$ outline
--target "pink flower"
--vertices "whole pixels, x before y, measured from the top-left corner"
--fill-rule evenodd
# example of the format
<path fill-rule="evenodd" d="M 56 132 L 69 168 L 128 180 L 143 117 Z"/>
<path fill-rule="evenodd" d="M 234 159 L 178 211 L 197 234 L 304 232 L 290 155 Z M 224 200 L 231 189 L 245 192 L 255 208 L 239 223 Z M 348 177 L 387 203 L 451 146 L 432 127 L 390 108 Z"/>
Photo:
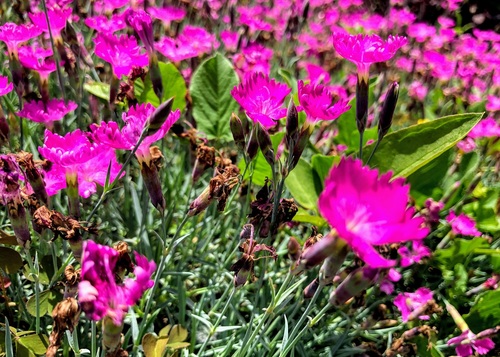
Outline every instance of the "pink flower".
<path fill-rule="evenodd" d="M 486 110 L 489 111 L 500 111 L 500 97 L 499 97 L 492 95 L 488 95 L 487 97 Z"/>
<path fill-rule="evenodd" d="M 60 37 L 60 33 L 65 26 L 67 21 L 70 17 L 72 13 L 72 8 L 56 8 L 48 9 L 48 14 L 52 35 L 56 38 Z M 38 12 L 36 13 L 29 13 L 28 15 L 33 23 L 44 32 L 48 33 L 48 29 L 46 17 L 44 12 Z"/>
<path fill-rule="evenodd" d="M 124 14 L 115 14 L 109 19 L 103 15 L 96 16 L 92 17 L 89 17 L 84 20 L 85 25 L 99 32 L 106 33 L 113 33 L 120 30 L 125 29 L 127 25 L 126 24 L 124 18 Z"/>
<path fill-rule="evenodd" d="M 96 47 L 95 48 L 95 54 L 99 57 L 111 64 L 114 74 L 119 78 L 128 75 L 134 66 L 141 67 L 148 65 L 149 62 L 148 55 L 141 53 L 141 49 L 137 44 L 135 37 L 130 37 L 124 34 L 119 37 L 109 34 L 98 34 L 95 38 Z"/>
<path fill-rule="evenodd" d="M 344 239 L 359 257 L 372 268 L 384 268 L 393 267 L 397 262 L 382 257 L 373 246 L 424 239 L 429 229 L 421 227 L 424 222 L 423 217 L 414 218 L 414 208 L 407 208 L 409 201 L 409 186 L 404 184 L 404 178 L 398 178 L 391 181 L 391 172 L 378 177 L 378 171 L 362 166 L 362 161 L 349 158 L 343 158 L 337 167 L 332 168 L 325 182 L 325 188 L 319 198 L 318 205 L 320 213 L 337 232 L 340 238 Z"/>
<path fill-rule="evenodd" d="M 308 74 L 308 80 L 309 78 L 311 84 L 318 84 L 322 83 L 327 84 L 330 82 L 330 76 L 328 72 L 322 67 L 318 65 L 310 63 L 303 63 L 302 65 L 306 70 Z"/>
<path fill-rule="evenodd" d="M 496 137 L 500 136 L 500 126 L 496 120 L 492 116 L 482 120 L 474 126 L 474 128 L 469 132 L 468 136 L 472 138 L 477 139 L 487 137 Z"/>
<path fill-rule="evenodd" d="M 273 56 L 273 51 L 260 44 L 252 43 L 242 49 L 241 53 L 235 54 L 233 58 L 233 62 L 241 78 L 245 78 L 251 72 L 260 72 L 266 74 L 270 72 L 271 65 L 271 61 Z"/>
<path fill-rule="evenodd" d="M 415 99 L 420 101 L 424 101 L 428 91 L 427 87 L 425 85 L 418 81 L 414 81 L 409 85 L 408 90 L 408 92 L 409 96 Z"/>
<path fill-rule="evenodd" d="M 245 111 L 248 117 L 255 122 L 260 124 L 267 128 L 274 126 L 278 120 L 286 116 L 286 109 L 282 107 L 285 97 L 290 93 L 290 89 L 284 84 L 278 82 L 261 73 L 252 73 L 246 77 L 245 81 L 232 89 L 231 94 Z"/>
<path fill-rule="evenodd" d="M 452 209 L 446 219 L 451 226 L 453 234 L 459 234 L 467 236 L 481 236 L 481 232 L 478 231 L 476 227 L 476 222 L 470 217 L 463 213 L 457 216 L 455 212 Z"/>
<path fill-rule="evenodd" d="M 7 94 L 13 90 L 13 83 L 9 83 L 8 81 L 9 81 L 8 77 L 0 75 L 0 96 L 3 96 Z"/>
<path fill-rule="evenodd" d="M 125 123 L 124 127 L 120 129 L 117 123 L 112 121 L 108 122 L 102 122 L 100 125 L 92 124 L 90 128 L 92 138 L 97 142 L 111 147 L 116 149 L 127 150 L 132 150 L 137 143 L 140 137 L 142 132 L 147 124 L 148 120 L 155 110 L 155 107 L 149 103 L 137 105 L 132 107 L 125 113 L 123 113 L 122 118 Z M 150 146 L 155 142 L 163 138 L 167 133 L 171 127 L 180 117 L 180 110 L 174 110 L 157 132 L 152 135 L 148 136 L 144 139 L 136 152 L 136 155 L 140 162 L 148 162 L 151 158 L 149 150 Z"/>
<path fill-rule="evenodd" d="M 187 25 L 183 29 L 181 33 L 178 37 L 179 43 L 185 46 L 188 45 L 197 53 L 197 56 L 204 54 L 211 53 L 213 49 L 219 46 L 218 40 L 217 42 L 215 35 L 211 34 L 201 27 Z"/>
<path fill-rule="evenodd" d="M 477 335 L 473 333 L 467 329 L 459 336 L 452 338 L 447 342 L 448 346 L 455 346 L 456 352 L 458 356 L 464 357 L 468 357 L 474 355 L 474 350 L 480 355 L 486 354 L 495 347 L 495 343 L 489 338 L 480 338 L 481 332 Z"/>
<path fill-rule="evenodd" d="M 197 57 L 197 53 L 189 44 L 185 45 L 179 44 L 177 40 L 169 37 L 163 37 L 159 42 L 155 43 L 155 48 L 163 55 L 170 60 L 174 62 L 179 62 L 191 58 Z"/>
<path fill-rule="evenodd" d="M 109 182 L 113 182 L 121 169 L 121 165 L 117 162 L 115 150 L 105 145 L 95 145 L 95 155 L 90 159 L 79 166 L 76 182 L 78 183 L 78 192 L 81 197 L 88 198 L 98 190 L 96 185 L 105 186 L 109 166 L 110 172 Z M 51 170 L 45 173 L 45 181 L 47 193 L 50 197 L 63 189 L 67 188 L 67 170 L 62 166 L 53 163 Z"/>
<path fill-rule="evenodd" d="M 392 268 L 388 270 L 386 277 L 385 275 L 384 277 L 380 283 L 379 287 L 381 291 L 389 295 L 393 293 L 394 291 L 394 282 L 396 282 L 400 280 L 402 276 L 398 271 Z"/>
<path fill-rule="evenodd" d="M 407 246 L 403 246 L 398 249 L 398 253 L 401 257 L 401 261 L 400 263 L 401 267 L 407 267 L 415 263 L 419 263 L 425 257 L 430 257 L 432 254 L 431 250 L 427 247 L 420 241 L 413 241 L 412 252 Z"/>
<path fill-rule="evenodd" d="M 17 55 L 17 48 L 23 43 L 37 36 L 42 33 L 42 30 L 35 26 L 31 24 L 23 25 L 18 25 L 14 23 L 7 22 L 0 27 L 0 40 L 6 43 L 8 50 L 9 54 L 13 55 Z"/>
<path fill-rule="evenodd" d="M 148 53 L 152 53 L 154 50 L 154 38 L 152 25 L 152 21 L 150 15 L 143 10 L 134 10 L 130 8 L 124 12 L 125 19 L 128 25 L 132 27 L 143 43 Z"/>
<path fill-rule="evenodd" d="M 156 7 L 148 7 L 147 11 L 148 11 L 151 16 L 162 21 L 165 25 L 169 26 L 172 21 L 182 21 L 186 15 L 186 11 L 184 9 L 173 7 L 162 7 L 164 8 Z"/>
<path fill-rule="evenodd" d="M 413 38 L 415 38 L 416 41 L 421 43 L 426 41 L 427 39 L 431 38 L 436 35 L 436 30 L 435 26 L 432 26 L 425 23 L 414 23 L 409 26 L 408 31 L 408 35 Z"/>
<path fill-rule="evenodd" d="M 79 284 L 79 301 L 82 309 L 90 319 L 97 321 L 102 319 L 106 316 L 110 317 L 116 326 L 121 326 L 125 315 L 129 307 L 134 305 L 138 301 L 145 291 L 153 286 L 154 282 L 151 277 L 157 267 L 154 261 L 148 261 L 146 257 L 142 256 L 135 252 L 136 264 L 133 271 L 135 278 L 127 278 L 121 283 L 117 283 L 115 277 L 118 268 L 117 266 L 119 254 L 115 249 L 95 243 L 91 240 L 88 240 L 83 243 L 83 249 L 81 275 L 81 281 Z"/>
<path fill-rule="evenodd" d="M 47 124 L 49 125 L 56 121 L 63 119 L 66 114 L 73 111 L 77 108 L 77 104 L 69 100 L 67 104 L 61 99 L 50 99 L 46 104 L 41 101 L 33 101 L 25 103 L 22 110 L 17 113 L 18 116 L 29 119 L 35 122 Z"/>
<path fill-rule="evenodd" d="M 313 85 L 311 84 L 304 85 L 303 80 L 298 80 L 298 99 L 307 116 L 307 121 L 314 123 L 320 120 L 334 120 L 350 109 L 350 107 L 347 100 L 342 99 L 334 103 L 333 97 L 326 87 L 320 84 Z"/>
<path fill-rule="evenodd" d="M 422 286 L 413 293 L 403 293 L 398 295 L 394 300 L 394 305 L 401 311 L 402 317 L 403 322 L 407 322 L 417 317 L 421 320 L 429 320 L 430 317 L 427 315 L 423 315 L 411 316 L 412 312 L 416 311 L 422 313 L 426 310 L 420 312 L 419 310 L 425 309 L 425 305 L 431 300 L 433 299 L 433 293 L 428 289 Z"/>
<path fill-rule="evenodd" d="M 45 57 L 52 56 L 52 50 L 39 47 L 24 46 L 19 49 L 19 60 L 22 65 L 27 68 L 31 70 L 37 71 L 42 79 L 47 79 L 50 74 L 56 70 L 56 64 L 54 60 Z"/>
<path fill-rule="evenodd" d="M 333 33 L 333 46 L 340 56 L 356 64 L 359 72 L 367 74 L 370 63 L 389 61 L 399 49 L 407 43 L 406 37 L 400 36 L 394 36 L 390 35 L 386 41 L 382 40 L 378 35 L 352 35 L 341 33 Z"/>
<path fill-rule="evenodd" d="M 221 39 L 227 51 L 231 51 L 232 52 L 236 51 L 239 39 L 240 36 L 238 32 L 234 31 L 225 30 L 220 33 L 220 35 Z"/>
<path fill-rule="evenodd" d="M 462 151 L 465 153 L 468 153 L 476 149 L 477 146 L 474 140 L 470 137 L 466 137 L 466 138 L 457 143 L 457 147 Z"/>

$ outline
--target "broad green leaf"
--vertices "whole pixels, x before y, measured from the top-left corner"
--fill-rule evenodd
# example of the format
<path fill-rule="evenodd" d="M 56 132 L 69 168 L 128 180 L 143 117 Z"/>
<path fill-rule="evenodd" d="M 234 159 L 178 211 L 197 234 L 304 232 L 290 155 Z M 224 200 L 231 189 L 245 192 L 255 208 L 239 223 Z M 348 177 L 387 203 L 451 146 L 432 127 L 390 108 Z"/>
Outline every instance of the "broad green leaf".
<path fill-rule="evenodd" d="M 254 160 L 254 168 L 252 178 L 252 183 L 260 186 L 264 186 L 266 178 L 272 180 L 272 171 L 270 166 L 265 159 L 261 151 L 259 150 L 257 155 Z M 279 144 L 283 139 L 285 133 L 277 133 L 270 136 L 273 145 L 273 149 L 275 153 Z M 243 173 L 245 168 L 245 164 L 244 160 L 241 160 L 238 166 L 241 172 Z M 249 179 L 250 173 L 248 169 L 244 177 L 245 181 Z"/>
<path fill-rule="evenodd" d="M 474 238 L 469 240 L 465 239 L 455 238 L 452 243 L 451 246 L 445 249 L 438 249 L 435 253 L 434 257 L 437 261 L 445 266 L 452 271 L 456 264 L 462 263 L 463 264 L 468 256 L 473 253 L 478 249 L 485 249 L 489 248 L 487 240 L 483 238 Z"/>
<path fill-rule="evenodd" d="M 467 323 L 472 331 L 481 331 L 485 329 L 500 325 L 500 290 L 499 290 L 485 292 L 478 301 L 473 305 L 468 314 L 464 316 Z"/>
<path fill-rule="evenodd" d="M 106 101 L 109 101 L 110 97 L 110 85 L 106 83 L 100 82 L 92 81 L 84 84 L 84 89 L 90 93 L 91 94 L 97 97 Z"/>
<path fill-rule="evenodd" d="M 321 184 L 322 189 L 324 186 L 324 182 L 334 163 L 338 163 L 340 161 L 340 157 L 336 156 L 328 156 L 320 154 L 314 154 L 311 159 L 311 164 L 313 169 L 317 175 L 322 185 Z"/>
<path fill-rule="evenodd" d="M 206 134 L 208 139 L 216 139 L 222 142 L 228 142 L 233 140 L 229 125 L 230 117 L 232 113 L 238 111 L 238 104 L 232 97 L 230 92 L 239 82 L 238 77 L 229 60 L 220 54 L 217 54 L 202 63 L 193 75 L 190 86 L 190 92 L 193 102 L 193 115 L 196 121 L 198 129 Z"/>
<path fill-rule="evenodd" d="M 389 134 L 384 138 L 375 154 L 370 162 L 370 166 L 378 168 L 382 172 L 386 172 L 390 170 L 394 171 L 394 177 L 406 177 L 436 158 L 451 148 L 466 135 L 481 118 L 484 113 L 470 113 L 445 117 L 408 127 Z M 367 146 L 363 152 L 363 158 L 366 162 L 371 151 L 371 146 Z"/>
<path fill-rule="evenodd" d="M 19 253 L 13 249 L 5 247 L 0 247 L 0 267 L 5 273 L 10 274 L 14 274 L 21 268 L 23 264 L 22 259 Z"/>
<path fill-rule="evenodd" d="M 158 64 L 162 78 L 163 90 L 163 96 L 161 103 L 157 96 L 154 92 L 151 80 L 148 74 L 143 83 L 141 79 L 136 79 L 134 86 L 134 93 L 140 103 L 150 103 L 156 107 L 170 98 L 174 97 L 174 100 L 172 110 L 178 109 L 182 112 L 186 106 L 186 96 L 187 90 L 185 81 L 182 75 L 172 63 L 159 62 Z"/>
<path fill-rule="evenodd" d="M 53 309 L 58 302 L 62 300 L 62 294 L 51 290 L 47 290 L 39 293 L 39 306 L 40 316 L 43 316 L 47 314 L 51 314 Z M 29 298 L 26 304 L 27 310 L 32 316 L 36 316 L 36 299 L 35 294 Z"/>
<path fill-rule="evenodd" d="M 359 133 L 357 128 L 355 111 L 356 113 L 356 102 L 354 98 L 349 104 L 351 105 L 351 109 L 340 116 L 336 121 L 339 130 L 338 134 L 335 138 L 335 142 L 338 144 L 344 144 L 349 148 L 349 152 L 357 151 L 359 147 Z M 375 140 L 377 137 L 377 128 L 376 127 L 365 130 L 363 137 L 363 142 L 365 146 L 368 140 Z"/>
<path fill-rule="evenodd" d="M 429 341 L 426 337 L 422 336 L 418 336 L 412 340 L 416 342 L 417 348 L 418 356 L 423 357 L 444 357 L 444 355 L 436 348 L 434 344 Z"/>
<path fill-rule="evenodd" d="M 321 189 L 319 179 L 315 178 L 313 168 L 308 162 L 301 158 L 295 168 L 290 173 L 285 182 L 286 186 L 295 200 L 302 206 L 308 209 L 316 209 L 318 198 L 318 193 Z"/>
<path fill-rule="evenodd" d="M 27 349 L 33 354 L 37 356 L 45 355 L 47 348 L 49 344 L 48 337 L 42 334 L 30 334 L 17 339 L 18 347 L 19 349 L 19 344 Z"/>

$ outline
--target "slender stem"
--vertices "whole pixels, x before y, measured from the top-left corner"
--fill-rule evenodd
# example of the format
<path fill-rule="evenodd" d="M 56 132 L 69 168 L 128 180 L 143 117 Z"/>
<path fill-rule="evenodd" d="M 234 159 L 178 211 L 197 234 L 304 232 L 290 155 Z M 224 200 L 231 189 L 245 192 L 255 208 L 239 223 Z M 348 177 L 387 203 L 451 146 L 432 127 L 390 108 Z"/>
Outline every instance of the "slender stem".
<path fill-rule="evenodd" d="M 209 335 L 206 339 L 198 352 L 198 355 L 202 356 L 204 351 L 207 346 L 210 339 L 215 333 L 217 328 L 222 320 L 226 311 L 229 306 L 236 291 L 236 289 L 232 283 L 231 285 L 232 289 L 230 295 L 227 300 L 215 323 L 212 328 Z"/>
<path fill-rule="evenodd" d="M 97 347 L 97 340 L 96 327 L 96 323 L 93 319 L 91 322 L 91 357 L 96 357 Z"/>
<path fill-rule="evenodd" d="M 364 132 L 362 131 L 360 132 L 359 147 L 359 158 L 362 159 L 363 143 L 363 136 Z"/>
<path fill-rule="evenodd" d="M 60 67 L 60 59 L 59 54 L 56 50 L 54 40 L 50 23 L 49 19 L 48 12 L 45 0 L 41 0 L 47 24 L 47 26 L 51 43 L 51 45 L 56 64 L 57 74 L 63 98 L 66 104 L 67 101 L 65 93 L 64 83 L 62 77 L 62 75 Z"/>
<path fill-rule="evenodd" d="M 270 226 L 271 230 L 271 236 L 273 236 L 273 232 L 275 228 L 277 216 L 277 214 L 282 193 L 285 180 L 285 177 L 282 177 L 279 183 L 275 192 L 273 208 L 271 222 Z"/>
<path fill-rule="evenodd" d="M 246 344 L 243 345 L 243 347 L 235 357 L 245 357 L 249 348 L 253 343 L 252 343 L 256 338 L 259 332 L 264 324 L 271 315 L 271 314 L 268 307 L 265 312 L 258 324 L 253 331 Z"/>
<path fill-rule="evenodd" d="M 329 303 L 328 304 L 324 306 L 322 310 L 309 322 L 308 327 L 311 327 L 315 325 L 326 313 L 333 305 Z"/>
<path fill-rule="evenodd" d="M 366 165 L 368 165 L 373 156 L 377 149 L 381 141 L 381 139 L 378 139 L 376 143 L 366 163 Z"/>

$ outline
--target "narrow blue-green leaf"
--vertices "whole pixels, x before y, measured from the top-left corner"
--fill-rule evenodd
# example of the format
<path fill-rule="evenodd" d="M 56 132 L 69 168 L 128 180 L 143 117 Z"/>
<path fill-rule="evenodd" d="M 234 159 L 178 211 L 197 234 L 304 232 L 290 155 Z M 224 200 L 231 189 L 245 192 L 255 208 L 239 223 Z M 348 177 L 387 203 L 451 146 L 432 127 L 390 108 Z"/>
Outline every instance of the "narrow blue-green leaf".
<path fill-rule="evenodd" d="M 370 166 L 378 168 L 382 172 L 386 172 L 390 170 L 394 172 L 394 177 L 406 177 L 436 158 L 455 145 L 462 139 L 463 139 L 472 128 L 482 117 L 484 113 L 468 113 L 449 116 L 408 127 L 389 134 L 384 138 L 375 154 L 370 162 Z M 366 162 L 371 151 L 371 145 L 363 151 L 363 158 Z"/>
<path fill-rule="evenodd" d="M 232 97 L 230 92 L 239 82 L 237 75 L 229 60 L 220 54 L 216 55 L 203 62 L 192 76 L 190 87 L 190 92 L 193 102 L 193 115 L 197 123 L 198 130 L 205 133 L 208 139 L 216 139 L 222 142 L 228 142 L 233 140 L 229 125 L 231 113 L 238 111 L 238 104 Z"/>

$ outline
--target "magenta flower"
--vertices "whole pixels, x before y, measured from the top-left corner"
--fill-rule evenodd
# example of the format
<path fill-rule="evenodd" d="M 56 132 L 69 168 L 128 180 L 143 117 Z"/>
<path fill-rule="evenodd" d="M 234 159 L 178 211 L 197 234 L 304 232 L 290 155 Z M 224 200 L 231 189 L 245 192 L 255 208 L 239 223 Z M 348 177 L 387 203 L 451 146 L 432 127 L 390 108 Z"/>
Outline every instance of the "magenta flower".
<path fill-rule="evenodd" d="M 468 136 L 475 139 L 487 137 L 500 137 L 500 126 L 496 120 L 492 117 L 487 118 L 482 120 L 474 126 L 474 128 L 469 132 Z"/>
<path fill-rule="evenodd" d="M 95 155 L 90 159 L 79 166 L 77 180 L 79 197 L 88 198 L 98 190 L 96 185 L 105 186 L 108 170 L 110 166 L 110 174 L 109 181 L 112 182 L 116 179 L 118 174 L 121 169 L 121 165 L 117 162 L 115 150 L 105 145 L 95 145 Z M 50 197 L 63 189 L 67 188 L 66 169 L 62 166 L 53 163 L 51 170 L 45 173 L 45 181 L 47 193 Z"/>
<path fill-rule="evenodd" d="M 285 97 L 290 93 L 290 89 L 284 84 L 278 82 L 261 73 L 253 73 L 248 75 L 244 82 L 239 85 L 234 87 L 231 93 L 234 98 L 242 107 L 245 111 L 248 117 L 256 123 L 258 122 L 266 128 L 274 126 L 278 120 L 286 116 L 286 109 L 282 107 Z"/>
<path fill-rule="evenodd" d="M 500 111 L 500 97 L 499 97 L 492 95 L 488 95 L 487 97 L 486 110 L 495 112 L 496 111 Z"/>
<path fill-rule="evenodd" d="M 13 90 L 13 83 L 9 83 L 8 81 L 9 81 L 8 77 L 0 75 L 0 96 L 3 96 L 7 94 Z"/>
<path fill-rule="evenodd" d="M 61 99 L 50 99 L 46 104 L 41 101 L 33 101 L 25 103 L 22 110 L 17 113 L 18 116 L 29 119 L 35 122 L 43 123 L 49 126 L 55 121 L 63 119 L 66 114 L 73 111 L 77 108 L 77 104 L 69 100 L 67 104 Z"/>
<path fill-rule="evenodd" d="M 124 12 L 125 19 L 128 25 L 132 27 L 143 43 L 149 55 L 154 52 L 154 38 L 152 24 L 151 16 L 143 10 L 134 10 L 130 8 Z"/>
<path fill-rule="evenodd" d="M 124 34 L 119 37 L 117 37 L 111 34 L 98 34 L 95 38 L 96 47 L 95 48 L 95 54 L 99 57 L 108 62 L 112 66 L 114 74 L 119 78 L 128 75 L 134 66 L 141 67 L 148 65 L 149 62 L 148 55 L 141 53 L 141 49 L 137 44 L 135 37 L 130 37 Z"/>
<path fill-rule="evenodd" d="M 313 85 L 311 84 L 304 85 L 303 80 L 298 80 L 298 98 L 301 105 L 306 114 L 306 120 L 311 123 L 315 123 L 319 120 L 334 120 L 350 109 L 350 107 L 347 100 L 342 99 L 334 103 L 333 97 L 326 87 L 320 84 Z"/>
<path fill-rule="evenodd" d="M 481 232 L 477 230 L 476 226 L 476 222 L 470 217 L 463 213 L 457 216 L 455 212 L 452 209 L 446 219 L 451 226 L 452 232 L 455 234 L 459 234 L 467 236 L 481 236 Z"/>
<path fill-rule="evenodd" d="M 22 65 L 27 68 L 38 72 L 42 80 L 48 79 L 49 75 L 56 70 L 56 64 L 54 60 L 46 57 L 53 55 L 52 50 L 39 47 L 24 46 L 19 49 L 19 60 Z"/>
<path fill-rule="evenodd" d="M 481 332 L 477 335 L 473 333 L 467 329 L 459 336 L 452 338 L 447 342 L 448 346 L 455 346 L 455 349 L 458 356 L 464 357 L 468 357 L 474 355 L 474 350 L 480 355 L 486 354 L 495 347 L 495 343 L 489 338 L 480 338 Z"/>
<path fill-rule="evenodd" d="M 117 326 L 121 326 L 128 308 L 133 305 L 138 301 L 145 291 L 153 286 L 154 282 L 151 277 L 157 267 L 154 261 L 148 261 L 146 257 L 140 255 L 135 252 L 136 264 L 133 272 L 135 279 L 126 277 L 122 284 L 115 281 L 115 272 L 117 265 L 119 254 L 116 250 L 110 247 L 100 245 L 90 240 L 83 242 L 83 249 L 81 275 L 81 281 L 79 284 L 79 294 L 78 298 L 82 309 L 90 319 L 95 321 L 100 320 L 107 316 L 112 319 L 113 323 Z"/>
<path fill-rule="evenodd" d="M 37 36 L 42 33 L 42 30 L 35 26 L 31 24 L 23 25 L 18 25 L 14 23 L 7 22 L 0 27 L 0 40 L 6 43 L 8 51 L 11 56 L 17 56 L 17 48 L 23 43 Z"/>
<path fill-rule="evenodd" d="M 402 293 L 397 296 L 394 300 L 394 305 L 401 311 L 402 317 L 403 322 L 407 322 L 414 319 L 418 317 L 421 320 L 428 320 L 431 318 L 427 315 L 420 315 L 425 312 L 425 306 L 429 301 L 433 299 L 433 293 L 428 289 L 422 286 L 413 293 Z M 417 314 L 412 314 L 415 310 Z"/>
<path fill-rule="evenodd" d="M 420 241 L 412 241 L 412 250 L 405 246 L 403 246 L 398 249 L 398 253 L 401 257 L 401 261 L 400 263 L 401 267 L 407 267 L 415 263 L 419 263 L 423 258 L 432 256 L 432 251 L 427 247 Z"/>
<path fill-rule="evenodd" d="M 48 14 L 52 35 L 56 38 L 60 38 L 60 33 L 65 26 L 67 21 L 70 17 L 72 13 L 72 8 L 59 8 L 55 7 L 48 10 Z M 28 15 L 33 23 L 44 32 L 48 33 L 48 28 L 45 13 L 43 12 L 38 12 L 36 13 L 29 13 Z"/>
<path fill-rule="evenodd" d="M 359 72 L 368 76 L 369 67 L 370 63 L 389 61 L 399 49 L 407 43 L 406 37 L 400 36 L 394 36 L 390 35 L 386 41 L 375 35 L 352 35 L 341 33 L 333 33 L 333 45 L 336 51 L 344 58 L 356 64 Z"/>
<path fill-rule="evenodd" d="M 466 137 L 466 138 L 458 142 L 457 145 L 458 148 L 465 153 L 468 153 L 476 149 L 477 146 L 473 138 L 469 137 Z"/>
<path fill-rule="evenodd" d="M 113 33 L 120 30 L 125 29 L 127 26 L 124 19 L 124 14 L 115 14 L 109 19 L 103 15 L 96 16 L 92 17 L 89 17 L 84 20 L 84 24 L 98 32 L 107 33 Z"/>
<path fill-rule="evenodd" d="M 185 46 L 189 45 L 197 54 L 197 56 L 204 54 L 211 53 L 213 49 L 218 47 L 220 45 L 216 39 L 215 35 L 211 34 L 206 30 L 202 27 L 199 27 L 187 25 L 183 29 L 181 33 L 178 37 L 178 44 Z"/>
<path fill-rule="evenodd" d="M 150 6 L 147 10 L 151 16 L 162 21 L 166 26 L 170 26 L 172 21 L 182 21 L 186 15 L 186 11 L 184 9 L 173 7 L 162 7 L 164 8 Z"/>
<path fill-rule="evenodd" d="M 120 129 L 117 123 L 112 121 L 106 123 L 104 122 L 99 125 L 91 124 L 91 136 L 95 141 L 116 149 L 127 150 L 132 150 L 137 143 L 151 115 L 155 111 L 155 107 L 148 103 L 138 105 L 130 108 L 128 112 L 122 114 L 122 118 L 125 123 L 124 127 Z M 148 136 L 144 139 L 136 152 L 136 156 L 140 162 L 145 162 L 149 164 L 151 157 L 149 150 L 150 146 L 155 142 L 163 138 L 167 133 L 171 127 L 180 117 L 180 110 L 174 110 L 156 133 L 152 135 Z"/>
<path fill-rule="evenodd" d="M 197 52 L 188 44 L 185 45 L 179 44 L 177 40 L 169 37 L 165 37 L 155 44 L 155 49 L 163 55 L 170 60 L 174 62 L 179 62 L 191 58 L 197 57 Z"/>
<path fill-rule="evenodd" d="M 273 55 L 273 50 L 270 49 L 260 44 L 256 43 L 252 43 L 242 49 L 241 53 L 238 53 L 233 56 L 233 62 L 236 69 L 241 79 L 249 75 L 249 73 L 258 72 L 266 74 L 270 72 L 271 66 L 271 62 Z"/>
<path fill-rule="evenodd" d="M 332 168 L 325 182 L 325 188 L 319 198 L 318 204 L 320 213 L 337 232 L 340 238 L 344 239 L 361 259 L 372 268 L 384 268 L 393 267 L 397 262 L 382 257 L 373 246 L 425 239 L 429 229 L 421 227 L 425 221 L 423 217 L 414 218 L 414 208 L 407 208 L 409 201 L 409 186 L 404 184 L 404 178 L 398 178 L 391 181 L 391 172 L 378 177 L 378 171 L 362 166 L 362 161 L 349 158 L 343 158 L 337 167 Z"/>

